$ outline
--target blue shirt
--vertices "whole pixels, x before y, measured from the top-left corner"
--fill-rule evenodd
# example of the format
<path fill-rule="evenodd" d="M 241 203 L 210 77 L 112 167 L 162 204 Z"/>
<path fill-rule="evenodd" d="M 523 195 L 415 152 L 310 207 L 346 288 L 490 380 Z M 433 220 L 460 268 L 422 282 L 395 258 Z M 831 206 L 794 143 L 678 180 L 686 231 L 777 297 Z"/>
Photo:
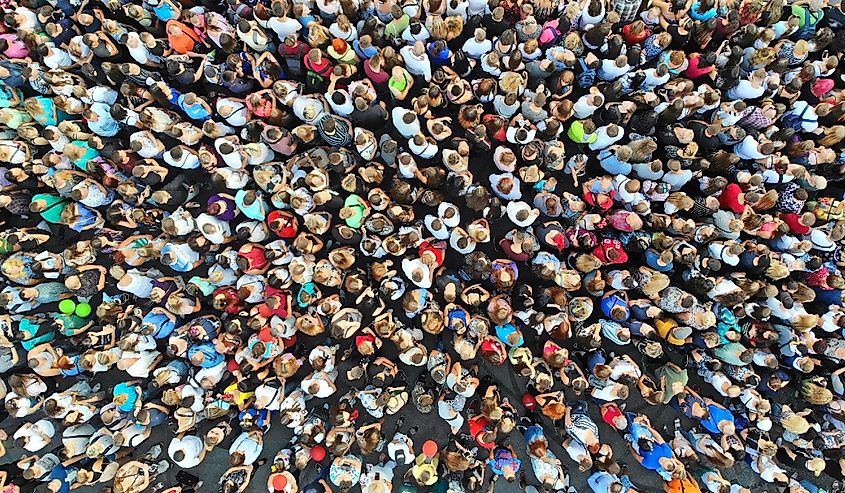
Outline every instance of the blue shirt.
<path fill-rule="evenodd" d="M 178 17 L 177 13 L 171 4 L 167 2 L 161 2 L 160 4 L 152 9 L 154 14 L 163 21 L 167 21 L 179 18 Z"/>
<path fill-rule="evenodd" d="M 660 444 L 655 443 L 651 451 L 647 452 L 641 452 L 641 456 L 643 457 L 642 466 L 651 470 L 657 470 L 661 469 L 659 461 L 660 458 L 672 458 L 673 454 L 671 449 L 668 444 L 664 443 Z"/>
<path fill-rule="evenodd" d="M 122 395 L 126 395 L 127 397 L 126 401 L 122 404 L 117 406 L 120 411 L 126 412 L 130 412 L 134 410 L 135 404 L 139 398 L 139 394 L 136 386 L 132 385 L 128 385 L 122 382 L 114 386 L 113 393 L 114 396 Z"/>
<path fill-rule="evenodd" d="M 734 416 L 730 411 L 714 404 L 709 404 L 708 407 L 709 414 L 708 418 L 701 420 L 701 424 L 711 433 L 717 435 L 721 435 L 722 432 L 718 429 L 718 424 L 723 421 L 729 421 L 734 424 Z"/>
<path fill-rule="evenodd" d="M 199 366 L 203 368 L 210 368 L 216 366 L 224 361 L 224 356 L 216 351 L 216 350 L 212 342 L 205 342 L 200 344 L 196 344 L 190 347 L 187 352 L 188 358 L 192 360 L 194 354 L 201 353 L 205 356 Z"/>
<path fill-rule="evenodd" d="M 511 344 L 508 339 L 509 334 L 518 333 L 516 327 L 511 324 L 506 324 L 504 325 L 495 327 L 497 337 L 505 344 L 512 347 L 521 347 L 524 343 L 524 338 L 520 333 L 517 343 Z"/>
<path fill-rule="evenodd" d="M 107 137 L 111 137 L 117 134 L 120 129 L 120 124 L 111 116 L 109 105 L 98 102 L 91 105 L 91 109 L 97 116 L 97 121 L 87 121 L 88 127 L 95 133 L 101 136 Z"/>
<path fill-rule="evenodd" d="M 197 103 L 189 105 L 184 102 L 184 95 L 180 95 L 177 100 L 179 106 L 191 119 L 198 120 L 205 120 L 210 117 L 210 113 L 204 105 Z"/>
<path fill-rule="evenodd" d="M 601 167 L 610 174 L 617 175 L 624 175 L 626 176 L 630 174 L 632 170 L 632 166 L 630 163 L 621 161 L 617 158 L 616 153 L 607 148 L 599 152 L 599 159 Z"/>
<path fill-rule="evenodd" d="M 366 48 L 360 48 L 360 41 L 357 39 L 352 42 L 353 48 L 356 54 L 362 59 L 368 59 L 378 53 L 378 48 L 372 45 Z"/>
<path fill-rule="evenodd" d="M 715 8 L 712 8 L 701 14 L 698 10 L 700 6 L 700 2 L 696 1 L 692 5 L 689 11 L 689 16 L 693 19 L 699 21 L 706 21 L 716 16 L 717 12 Z"/>

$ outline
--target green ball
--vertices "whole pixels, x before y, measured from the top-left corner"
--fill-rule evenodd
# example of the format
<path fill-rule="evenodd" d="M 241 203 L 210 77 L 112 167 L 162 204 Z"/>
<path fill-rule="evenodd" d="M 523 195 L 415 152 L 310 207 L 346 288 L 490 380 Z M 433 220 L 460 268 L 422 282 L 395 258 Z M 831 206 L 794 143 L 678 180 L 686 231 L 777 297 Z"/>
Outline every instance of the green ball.
<path fill-rule="evenodd" d="M 64 299 L 59 304 L 59 310 L 64 314 L 69 314 L 73 313 L 76 307 L 76 303 L 72 300 L 68 299 Z"/>
<path fill-rule="evenodd" d="M 92 308 L 90 304 L 86 303 L 81 303 L 76 306 L 75 313 L 78 316 L 82 318 L 88 317 L 92 312 Z"/>

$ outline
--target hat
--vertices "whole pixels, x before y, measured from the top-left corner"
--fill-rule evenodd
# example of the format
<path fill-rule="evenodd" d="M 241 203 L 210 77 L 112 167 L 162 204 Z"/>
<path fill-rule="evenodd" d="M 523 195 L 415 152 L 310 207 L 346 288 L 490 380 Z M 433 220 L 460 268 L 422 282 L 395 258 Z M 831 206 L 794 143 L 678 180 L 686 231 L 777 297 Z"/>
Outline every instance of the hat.
<path fill-rule="evenodd" d="M 426 457 L 431 458 L 435 457 L 438 453 L 439 449 L 438 444 L 432 440 L 427 440 L 423 445 L 422 450 Z"/>
<path fill-rule="evenodd" d="M 314 447 L 310 449 L 310 454 L 312 459 L 317 462 L 321 462 L 326 456 L 326 450 L 323 446 L 318 444 L 314 446 Z M 275 480 L 274 483 L 275 486 Z"/>
<path fill-rule="evenodd" d="M 455 227 L 451 232 L 450 237 L 450 246 L 458 252 L 462 254 L 468 254 L 475 250 L 476 246 L 476 242 L 466 231 L 459 227 Z"/>
<path fill-rule="evenodd" d="M 522 227 L 529 227 L 539 216 L 541 212 L 537 209 L 532 207 L 527 203 L 523 201 L 512 201 L 507 204 L 506 208 L 506 212 L 510 220 L 516 225 Z"/>
<path fill-rule="evenodd" d="M 443 240 L 449 237 L 449 231 L 442 218 L 429 214 L 425 216 L 424 221 L 423 221 L 426 227 L 436 239 Z"/>
<path fill-rule="evenodd" d="M 667 336 L 667 341 L 672 344 L 677 345 L 681 345 L 691 336 L 693 332 L 691 328 L 686 326 L 679 326 L 670 330 Z"/>
<path fill-rule="evenodd" d="M 430 267 L 419 258 L 413 259 L 406 259 L 408 258 L 402 260 L 402 269 L 408 279 L 418 287 L 427 289 L 432 286 L 432 273 Z"/>
<path fill-rule="evenodd" d="M 812 243 L 814 249 L 827 252 L 828 251 L 833 251 L 836 246 L 834 242 L 823 231 L 819 229 L 814 229 L 810 234 L 810 240 Z"/>

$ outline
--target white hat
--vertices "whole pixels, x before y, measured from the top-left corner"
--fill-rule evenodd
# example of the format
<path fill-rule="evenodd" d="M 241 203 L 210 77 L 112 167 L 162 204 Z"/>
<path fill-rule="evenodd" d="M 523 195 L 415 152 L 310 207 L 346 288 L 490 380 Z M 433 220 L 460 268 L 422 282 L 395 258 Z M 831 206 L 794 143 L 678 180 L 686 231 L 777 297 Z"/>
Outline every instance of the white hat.
<path fill-rule="evenodd" d="M 826 233 L 821 230 L 817 229 L 813 229 L 810 234 L 810 240 L 813 244 L 813 248 L 822 251 L 830 251 L 834 250 L 836 246 L 834 242 L 830 239 Z"/>
<path fill-rule="evenodd" d="M 432 286 L 432 273 L 430 267 L 419 258 L 413 259 L 406 259 L 408 258 L 402 260 L 402 269 L 408 279 L 417 286 L 421 288 L 427 289 Z"/>
<path fill-rule="evenodd" d="M 449 243 L 453 249 L 462 254 L 467 254 L 473 252 L 476 247 L 476 242 L 473 238 L 469 236 L 467 232 L 460 227 L 456 227 L 451 231 Z M 466 243 L 463 247 L 458 243 L 462 240 Z"/>
<path fill-rule="evenodd" d="M 442 202 L 438 207 L 438 215 L 446 226 L 450 227 L 454 227 L 460 224 L 460 212 L 455 205 L 447 202 Z"/>
<path fill-rule="evenodd" d="M 449 237 L 449 231 L 444 221 L 439 217 L 429 214 L 424 217 L 424 223 L 426 227 L 436 239 L 443 240 Z"/>
<path fill-rule="evenodd" d="M 528 227 L 539 217 L 540 212 L 537 208 L 532 208 L 529 204 L 523 201 L 514 201 L 508 203 L 506 207 L 506 212 L 510 220 L 516 225 L 522 227 Z"/>
<path fill-rule="evenodd" d="M 772 427 L 772 422 L 770 418 L 766 417 L 757 421 L 756 426 L 757 424 L 757 428 L 763 431 L 770 431 Z"/>

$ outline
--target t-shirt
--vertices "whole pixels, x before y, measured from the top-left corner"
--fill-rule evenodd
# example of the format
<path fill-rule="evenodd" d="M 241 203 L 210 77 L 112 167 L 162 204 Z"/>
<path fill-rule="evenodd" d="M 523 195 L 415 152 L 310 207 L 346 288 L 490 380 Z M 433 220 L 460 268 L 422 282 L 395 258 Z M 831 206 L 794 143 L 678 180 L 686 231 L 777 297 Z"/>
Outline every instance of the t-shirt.
<path fill-rule="evenodd" d="M 721 435 L 721 432 L 717 426 L 719 422 L 726 421 L 734 422 L 734 416 L 730 411 L 714 404 L 708 404 L 709 417 L 701 421 L 702 426 L 706 428 L 711 433 Z"/>
<path fill-rule="evenodd" d="M 114 387 L 113 394 L 115 396 L 122 395 L 126 395 L 127 397 L 126 401 L 122 404 L 118 406 L 118 409 L 124 412 L 129 412 L 134 410 L 135 404 L 139 397 L 138 389 L 133 385 L 131 386 L 125 383 L 121 382 Z"/>
<path fill-rule="evenodd" d="M 654 443 L 651 451 L 647 452 L 642 452 L 641 455 L 643 457 L 642 466 L 651 470 L 658 470 L 661 468 L 659 460 L 662 458 L 672 458 L 673 455 L 671 447 L 665 443 L 660 444 Z"/>

